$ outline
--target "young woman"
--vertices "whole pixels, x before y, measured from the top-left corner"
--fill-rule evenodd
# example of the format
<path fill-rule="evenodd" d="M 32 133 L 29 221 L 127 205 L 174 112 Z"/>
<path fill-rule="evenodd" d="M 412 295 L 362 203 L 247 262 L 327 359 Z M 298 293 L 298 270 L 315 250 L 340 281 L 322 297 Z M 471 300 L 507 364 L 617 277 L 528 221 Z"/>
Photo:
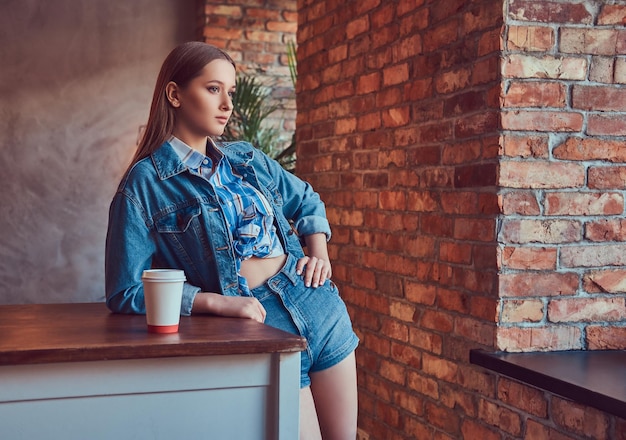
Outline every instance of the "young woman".
<path fill-rule="evenodd" d="M 234 62 L 224 51 L 197 41 L 177 46 L 165 59 L 158 77 L 145 133 L 131 165 L 122 180 L 111 204 L 106 247 L 106 295 L 108 307 L 116 313 L 145 313 L 141 276 L 145 268 L 174 268 L 184 270 L 186 276 L 181 315 L 204 313 L 252 319 L 306 337 L 309 347 L 302 353 L 301 388 L 301 439 L 355 439 L 357 412 L 356 372 L 354 352 L 358 342 L 344 304 L 330 279 L 332 272 L 326 245 L 330 232 L 323 202 L 312 188 L 247 142 L 217 143 L 212 139 L 221 135 L 231 115 L 236 76 Z"/>

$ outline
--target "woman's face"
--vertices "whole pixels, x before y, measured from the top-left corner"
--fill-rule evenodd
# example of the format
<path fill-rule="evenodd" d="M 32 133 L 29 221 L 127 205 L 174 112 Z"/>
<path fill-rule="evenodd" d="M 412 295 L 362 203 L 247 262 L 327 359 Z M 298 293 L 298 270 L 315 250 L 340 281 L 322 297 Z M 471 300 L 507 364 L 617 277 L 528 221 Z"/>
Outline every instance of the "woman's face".
<path fill-rule="evenodd" d="M 236 76 L 234 66 L 229 62 L 222 59 L 217 59 L 208 63 L 202 70 L 200 75 L 194 78 L 186 87 L 177 89 L 178 104 L 175 131 L 183 132 L 193 136 L 201 137 L 222 135 L 233 109 L 232 98 L 235 88 Z"/>

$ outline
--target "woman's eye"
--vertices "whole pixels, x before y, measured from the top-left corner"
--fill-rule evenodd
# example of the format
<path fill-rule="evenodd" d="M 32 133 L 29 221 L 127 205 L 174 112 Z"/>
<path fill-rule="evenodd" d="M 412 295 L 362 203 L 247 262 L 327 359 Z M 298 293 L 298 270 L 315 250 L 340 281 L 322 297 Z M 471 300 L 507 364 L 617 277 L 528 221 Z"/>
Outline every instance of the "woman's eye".
<path fill-rule="evenodd" d="M 215 86 L 210 86 L 206 89 L 210 92 L 213 93 L 219 93 L 219 87 Z"/>
<path fill-rule="evenodd" d="M 231 99 L 235 99 L 234 98 L 236 94 L 236 92 L 232 91 L 227 93 Z"/>

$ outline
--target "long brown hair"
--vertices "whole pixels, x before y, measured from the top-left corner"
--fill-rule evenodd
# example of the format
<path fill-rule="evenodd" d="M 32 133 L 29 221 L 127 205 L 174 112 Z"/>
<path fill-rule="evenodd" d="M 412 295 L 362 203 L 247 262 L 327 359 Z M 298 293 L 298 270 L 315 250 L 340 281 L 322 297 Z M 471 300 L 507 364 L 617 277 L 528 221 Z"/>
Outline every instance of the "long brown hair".
<path fill-rule="evenodd" d="M 148 120 L 144 134 L 132 161 L 131 166 L 138 161 L 148 156 L 170 137 L 173 131 L 176 119 L 175 109 L 170 103 L 166 96 L 166 86 L 171 81 L 175 82 L 179 87 L 184 88 L 193 79 L 198 76 L 204 67 L 210 62 L 216 59 L 223 59 L 230 62 L 235 68 L 235 63 L 227 53 L 217 47 L 201 42 L 194 41 L 184 43 L 174 48 L 165 59 L 159 73 L 155 87 Z"/>

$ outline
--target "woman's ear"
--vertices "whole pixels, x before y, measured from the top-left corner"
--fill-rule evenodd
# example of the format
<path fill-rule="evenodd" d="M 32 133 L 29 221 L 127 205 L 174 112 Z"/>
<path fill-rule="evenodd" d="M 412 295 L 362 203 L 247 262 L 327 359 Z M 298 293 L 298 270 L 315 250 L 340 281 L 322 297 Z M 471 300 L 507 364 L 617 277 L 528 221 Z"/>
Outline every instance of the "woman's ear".
<path fill-rule="evenodd" d="M 179 90 L 178 86 L 175 82 L 171 81 L 166 85 L 165 93 L 168 100 L 173 107 L 176 108 L 180 107 Z"/>

